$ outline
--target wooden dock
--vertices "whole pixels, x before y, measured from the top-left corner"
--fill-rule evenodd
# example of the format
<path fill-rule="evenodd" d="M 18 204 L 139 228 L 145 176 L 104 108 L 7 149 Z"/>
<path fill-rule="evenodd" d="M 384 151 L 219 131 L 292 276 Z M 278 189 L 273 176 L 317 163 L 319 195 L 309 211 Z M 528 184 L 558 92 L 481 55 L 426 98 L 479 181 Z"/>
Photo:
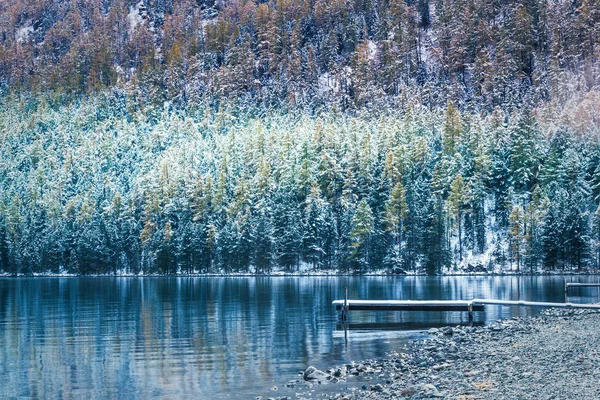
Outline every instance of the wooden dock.
<path fill-rule="evenodd" d="M 465 312 L 469 312 L 469 320 L 473 320 L 473 311 L 484 311 L 484 306 L 476 304 L 472 301 L 458 300 L 428 300 L 424 301 L 414 300 L 352 300 L 346 299 L 332 301 L 337 310 L 341 312 L 343 322 L 347 319 L 347 312 L 355 310 L 378 311 L 444 311 Z"/>
<path fill-rule="evenodd" d="M 332 303 L 338 311 L 343 311 L 345 303 L 347 311 L 358 310 L 387 311 L 462 311 L 466 312 L 471 311 L 484 311 L 484 306 L 472 304 L 472 301 L 455 300 L 449 301 L 429 301 L 407 300 L 336 300 Z"/>
<path fill-rule="evenodd" d="M 342 311 L 342 320 L 345 321 L 347 317 L 347 313 L 354 310 L 377 311 L 449 311 L 468 312 L 470 321 L 473 319 L 473 312 L 485 310 L 485 305 L 504 306 L 540 307 L 553 308 L 594 309 L 600 310 L 600 304 L 559 303 L 547 302 L 538 302 L 515 300 L 483 299 L 463 300 L 357 300 L 345 299 L 343 300 L 336 300 L 332 303 L 338 311 Z"/>

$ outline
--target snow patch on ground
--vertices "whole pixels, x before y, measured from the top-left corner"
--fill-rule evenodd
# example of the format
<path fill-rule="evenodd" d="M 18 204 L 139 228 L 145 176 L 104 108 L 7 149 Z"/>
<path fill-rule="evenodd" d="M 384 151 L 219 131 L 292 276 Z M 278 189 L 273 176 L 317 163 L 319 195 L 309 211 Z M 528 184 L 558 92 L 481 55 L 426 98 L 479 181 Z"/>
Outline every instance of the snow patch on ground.
<path fill-rule="evenodd" d="M 319 84 L 318 86 L 318 90 L 320 94 L 331 94 L 333 95 L 339 93 L 342 89 L 342 81 L 349 85 L 351 84 L 352 69 L 346 65 L 339 74 L 333 74 L 326 72 L 320 75 L 318 79 Z"/>
<path fill-rule="evenodd" d="M 16 31 L 15 36 L 16 41 L 22 43 L 22 42 L 26 42 L 29 38 L 29 37 L 34 31 L 33 25 L 30 20 L 25 26 L 24 26 L 20 28 Z"/>
<path fill-rule="evenodd" d="M 310 277 L 361 276 L 423 276 L 428 275 L 423 272 L 411 271 L 404 274 L 393 274 L 387 269 L 383 269 L 372 271 L 365 273 L 356 273 L 338 269 L 324 270 L 318 269 L 301 272 L 297 271 L 292 272 L 282 269 L 274 269 L 267 273 L 233 272 L 228 272 L 223 270 L 213 273 L 203 273 L 196 271 L 189 274 L 181 271 L 175 274 L 145 273 L 141 271 L 135 273 L 125 270 L 118 270 L 114 273 L 80 275 L 73 273 L 62 272 L 56 273 L 48 272 L 20 273 L 14 274 L 6 272 L 0 272 L 0 278 L 17 277 L 77 277 L 81 276 L 104 277 L 166 277 L 170 276 L 175 277 Z M 537 270 L 532 274 L 527 271 L 522 271 L 519 273 L 513 270 L 506 270 L 499 268 L 495 268 L 494 270 L 478 272 L 469 271 L 465 269 L 449 270 L 441 274 L 445 276 L 458 275 L 476 276 L 487 275 L 574 275 L 594 275 L 598 273 L 594 270 L 568 271 L 570 272 Z"/>
<path fill-rule="evenodd" d="M 218 18 L 215 16 L 212 17 L 204 19 L 202 19 L 200 23 L 203 29 L 207 27 L 209 25 L 213 25 L 217 22 Z"/>
<path fill-rule="evenodd" d="M 371 40 L 369 40 L 368 39 L 367 44 L 369 51 L 368 58 L 371 62 L 372 61 L 375 59 L 377 52 L 377 46 L 375 42 Z"/>
<path fill-rule="evenodd" d="M 139 1 L 138 3 L 133 6 L 130 6 L 129 11 L 127 18 L 129 24 L 129 28 L 130 32 L 134 32 L 138 26 L 144 24 L 144 16 L 146 13 L 145 7 L 143 1 Z"/>

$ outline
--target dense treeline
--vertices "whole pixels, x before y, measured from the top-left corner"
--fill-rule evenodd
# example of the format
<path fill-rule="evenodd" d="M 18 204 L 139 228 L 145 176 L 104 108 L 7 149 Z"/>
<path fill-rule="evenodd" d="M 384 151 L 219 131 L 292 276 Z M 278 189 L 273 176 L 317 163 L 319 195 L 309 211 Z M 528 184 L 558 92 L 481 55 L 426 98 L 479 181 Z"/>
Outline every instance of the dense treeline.
<path fill-rule="evenodd" d="M 375 108 L 386 102 L 406 104 L 406 93 L 413 93 L 423 105 L 444 107 L 449 99 L 470 110 L 493 109 L 497 104 L 508 110 L 527 100 L 538 101 L 563 96 L 559 89 L 566 76 L 573 73 L 580 77 L 579 85 L 590 88 L 598 82 L 600 42 L 600 3 L 596 0 L 557 1 L 551 0 L 270 0 L 264 1 L 228 0 L 43 0 L 37 1 L 13 0 L 0 3 L 0 87 L 9 92 L 33 91 L 60 101 L 118 85 L 140 104 L 163 104 L 164 100 L 181 107 L 214 104 L 233 99 L 272 106 L 335 104 L 343 109 L 370 105 Z"/>
<path fill-rule="evenodd" d="M 224 0 L 18 0 L 0 3 L 0 270 L 13 273 L 52 272 L 267 272 L 277 268 L 292 271 L 309 268 L 363 272 L 381 268 L 436 273 L 469 266 L 524 271 L 599 268 L 600 256 L 600 90 L 600 5 L 597 0 L 557 1 L 535 0 L 272 0 L 266 1 Z"/>
<path fill-rule="evenodd" d="M 37 96 L 27 101 L 5 99 L 0 108 L 0 269 L 10 273 L 53 272 L 101 273 L 122 272 L 267 272 L 279 267 L 293 272 L 303 267 L 362 272 L 383 268 L 436 273 L 470 265 L 524 271 L 598 269 L 600 229 L 600 129 L 597 114 L 600 95 L 590 91 L 561 108 L 550 105 L 506 114 L 498 109 L 486 115 L 461 111 L 451 103 L 443 110 L 433 111 L 418 104 L 398 112 L 353 116 L 325 111 L 316 116 L 304 112 L 247 116 L 235 110 L 179 112 L 152 108 L 131 111 L 126 98 L 116 91 L 55 108 Z"/>

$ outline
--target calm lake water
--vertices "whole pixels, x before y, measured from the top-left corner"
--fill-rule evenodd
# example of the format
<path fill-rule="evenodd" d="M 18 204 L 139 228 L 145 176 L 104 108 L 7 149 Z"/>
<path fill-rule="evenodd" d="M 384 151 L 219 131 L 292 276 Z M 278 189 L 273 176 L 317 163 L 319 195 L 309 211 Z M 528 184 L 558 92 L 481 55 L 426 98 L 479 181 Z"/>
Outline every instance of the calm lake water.
<path fill-rule="evenodd" d="M 434 326 L 469 322 L 466 313 L 380 312 L 350 312 L 347 341 L 331 302 L 343 298 L 344 287 L 349 287 L 349 299 L 469 299 L 477 297 L 563 302 L 564 298 L 564 277 L 292 277 L 168 278 L 0 278 L 0 398 L 132 398 L 254 399 L 258 395 L 267 396 L 272 385 L 281 388 L 274 396 L 283 394 L 285 383 L 309 365 L 325 368 L 352 360 L 382 356 L 423 335 L 422 331 Z M 487 307 L 485 313 L 476 313 L 476 323 L 539 312 L 528 308 Z M 574 289 L 570 301 L 589 302 L 598 300 L 598 288 Z M 573 282 L 597 282 L 599 277 L 568 277 Z"/>

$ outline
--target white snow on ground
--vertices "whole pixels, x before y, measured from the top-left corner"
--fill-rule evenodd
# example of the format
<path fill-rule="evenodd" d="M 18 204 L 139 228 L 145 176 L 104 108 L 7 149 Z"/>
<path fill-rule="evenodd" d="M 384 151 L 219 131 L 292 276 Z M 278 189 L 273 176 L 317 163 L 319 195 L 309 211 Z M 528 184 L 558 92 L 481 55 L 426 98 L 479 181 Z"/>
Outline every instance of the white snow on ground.
<path fill-rule="evenodd" d="M 56 273 L 48 272 L 18 273 L 14 275 L 8 272 L 0 272 L 0 277 L 25 277 L 29 276 L 38 277 L 69 277 L 86 276 L 129 277 L 158 276 L 180 276 L 185 277 L 189 276 L 208 277 L 249 277 L 261 276 L 284 277 L 299 277 L 310 276 L 319 277 L 356 275 L 351 271 L 347 272 L 336 269 L 330 270 L 321 270 L 309 271 L 305 273 L 297 272 L 289 272 L 278 269 L 272 271 L 264 274 L 259 274 L 247 272 L 227 272 L 223 270 L 213 273 L 201 273 L 196 271 L 189 274 L 181 272 L 174 275 L 165 275 L 157 273 L 150 273 L 146 274 L 142 271 L 135 273 L 122 270 L 117 270 L 115 274 L 109 273 L 99 274 L 81 275 L 74 273 L 62 272 Z M 371 271 L 357 276 L 399 276 L 394 274 L 390 274 L 387 270 L 383 270 Z M 497 275 L 516 275 L 516 271 L 505 270 L 497 268 L 492 271 L 487 272 Z M 487 273 L 472 273 L 460 271 L 449 271 L 443 275 L 484 275 Z M 402 276 L 425 276 L 425 272 L 413 272 L 411 271 Z M 544 274 L 553 275 L 564 275 L 563 271 L 543 271 Z M 579 272 L 572 271 L 568 274 L 575 275 L 589 275 L 587 271 Z"/>
<path fill-rule="evenodd" d="M 139 1 L 136 5 L 130 6 L 129 10 L 129 14 L 127 15 L 127 19 L 129 24 L 129 28 L 130 32 L 134 32 L 138 25 L 144 24 L 144 20 L 140 12 L 140 8 L 143 4 L 143 1 Z"/>
<path fill-rule="evenodd" d="M 339 74 L 331 74 L 327 72 L 324 73 L 319 76 L 319 86 L 318 90 L 320 94 L 335 94 L 339 92 L 342 88 L 340 78 L 343 78 L 348 85 L 350 85 L 352 80 L 352 69 L 346 65 Z"/>
<path fill-rule="evenodd" d="M 372 61 L 373 60 L 375 59 L 377 52 L 377 46 L 375 42 L 371 40 L 369 40 L 368 39 L 367 44 L 369 51 L 368 59 Z"/>
<path fill-rule="evenodd" d="M 320 94 L 324 94 L 327 93 L 332 90 L 333 87 L 335 87 L 335 81 L 328 72 L 324 72 L 326 73 L 321 74 L 318 79 L 318 90 Z"/>
<path fill-rule="evenodd" d="M 217 21 L 218 19 L 217 17 L 213 17 L 213 18 L 202 19 L 201 21 L 201 25 L 203 29 L 207 27 L 206 26 L 210 25 L 214 25 Z"/>
<path fill-rule="evenodd" d="M 28 40 L 30 33 L 31 35 L 34 31 L 33 25 L 32 24 L 30 20 L 26 25 L 18 29 L 15 35 L 15 38 L 17 42 L 24 42 Z"/>

